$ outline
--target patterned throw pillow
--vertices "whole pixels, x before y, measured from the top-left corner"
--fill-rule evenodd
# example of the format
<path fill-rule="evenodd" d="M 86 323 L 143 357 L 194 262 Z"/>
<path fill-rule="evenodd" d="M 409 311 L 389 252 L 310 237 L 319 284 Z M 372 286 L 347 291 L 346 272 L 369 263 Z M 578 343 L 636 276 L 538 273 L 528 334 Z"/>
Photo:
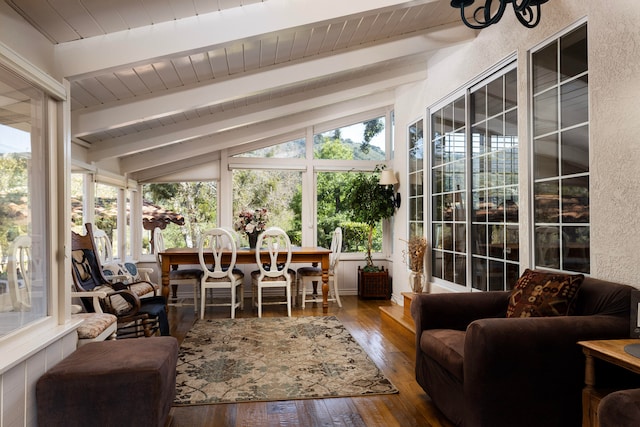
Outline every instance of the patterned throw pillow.
<path fill-rule="evenodd" d="M 564 316 L 572 314 L 574 301 L 580 286 L 584 279 L 584 275 L 580 274 L 575 275 L 556 273 L 547 273 L 526 269 L 522 276 L 520 277 L 511 293 L 507 310 L 507 317 L 535 317 Z"/>

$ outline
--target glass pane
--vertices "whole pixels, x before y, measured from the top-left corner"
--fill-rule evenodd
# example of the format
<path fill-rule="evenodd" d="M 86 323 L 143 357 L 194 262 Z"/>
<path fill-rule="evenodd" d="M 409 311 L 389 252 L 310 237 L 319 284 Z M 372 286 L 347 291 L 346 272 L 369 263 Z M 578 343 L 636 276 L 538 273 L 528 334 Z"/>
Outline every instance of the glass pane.
<path fill-rule="evenodd" d="M 442 108 L 443 131 L 445 134 L 453 131 L 454 129 L 453 120 L 454 122 L 453 113 L 453 104 L 449 104 Z"/>
<path fill-rule="evenodd" d="M 442 221 L 443 217 L 442 211 L 443 211 L 443 195 L 433 196 L 433 204 L 432 208 L 433 220 L 436 221 Z"/>
<path fill-rule="evenodd" d="M 490 225 L 489 228 L 490 232 L 488 250 L 489 248 L 488 255 L 491 257 L 500 259 L 504 258 L 504 250 L 505 246 L 504 237 L 504 225 Z"/>
<path fill-rule="evenodd" d="M 561 169 L 563 175 L 568 175 L 587 172 L 589 171 L 589 126 L 582 126 L 568 131 L 562 132 L 561 137 L 562 144 L 561 145 L 562 158 Z"/>
<path fill-rule="evenodd" d="M 534 136 L 538 136 L 558 130 L 558 120 L 557 89 L 554 88 L 538 95 L 534 97 Z"/>
<path fill-rule="evenodd" d="M 44 136 L 47 132 L 44 116 L 44 94 L 27 83 L 0 68 L 0 302 L 0 338 L 46 316 L 49 296 L 49 252 L 47 238 L 48 201 L 46 155 Z"/>
<path fill-rule="evenodd" d="M 589 273 L 590 269 L 590 244 L 589 227 L 563 227 L 563 269 L 572 271 Z"/>
<path fill-rule="evenodd" d="M 306 154 L 306 147 L 305 138 L 295 140 L 283 143 L 235 155 L 231 157 L 244 157 L 248 158 L 252 157 L 265 158 L 305 158 Z"/>
<path fill-rule="evenodd" d="M 459 97 L 454 103 L 454 130 L 459 130 L 465 126 L 466 122 L 465 97 Z"/>
<path fill-rule="evenodd" d="M 433 166 L 440 166 L 443 162 L 443 157 L 445 141 L 444 137 L 435 140 L 432 144 L 432 162 Z"/>
<path fill-rule="evenodd" d="M 551 87 L 556 84 L 558 80 L 557 75 L 557 43 L 555 42 L 532 55 L 533 61 L 533 89 L 534 93 L 537 93 Z"/>
<path fill-rule="evenodd" d="M 505 258 L 512 261 L 519 261 L 519 227 L 516 225 L 508 225 L 505 230 L 506 234 L 505 251 Z"/>
<path fill-rule="evenodd" d="M 534 192 L 535 196 L 535 214 L 535 223 L 557 223 L 559 220 L 559 184 L 557 180 L 552 181 L 536 183 Z"/>
<path fill-rule="evenodd" d="M 505 203 L 506 221 L 510 223 L 518 223 L 519 219 L 519 201 L 518 188 L 519 187 L 515 186 L 505 188 Z"/>
<path fill-rule="evenodd" d="M 540 179 L 559 176 L 558 149 L 557 133 L 534 141 L 534 159 L 535 179 Z"/>
<path fill-rule="evenodd" d="M 473 243 L 473 254 L 487 256 L 487 224 L 472 224 L 472 234 L 471 238 Z"/>
<path fill-rule="evenodd" d="M 582 77 L 563 85 L 561 89 L 561 106 L 562 128 L 569 127 L 578 124 L 587 122 L 589 118 L 588 115 L 588 76 L 582 76 Z"/>
<path fill-rule="evenodd" d="M 560 69 L 562 78 L 567 79 L 587 71 L 588 67 L 587 31 L 586 24 L 564 36 L 560 40 L 561 57 L 560 64 Z"/>
<path fill-rule="evenodd" d="M 481 189 L 486 187 L 487 178 L 486 177 L 486 155 L 481 157 L 474 157 L 472 160 L 472 184 L 473 188 L 477 189 Z"/>
<path fill-rule="evenodd" d="M 562 180 L 562 220 L 566 223 L 589 223 L 589 177 L 581 177 L 566 179 Z"/>
<path fill-rule="evenodd" d="M 432 253 L 432 273 L 434 277 L 439 278 L 443 278 L 443 251 L 433 250 Z"/>
<path fill-rule="evenodd" d="M 505 116 L 505 129 L 504 133 L 505 137 L 505 144 L 506 143 L 510 142 L 512 146 L 517 146 L 518 126 L 517 114 L 517 110 L 513 110 L 506 113 Z M 511 137 L 507 139 L 506 137 Z"/>
<path fill-rule="evenodd" d="M 472 257 L 472 269 L 473 273 L 472 280 L 473 280 L 472 287 L 479 290 L 486 291 L 488 288 L 488 260 L 483 258 Z"/>
<path fill-rule="evenodd" d="M 464 255 L 456 254 L 454 258 L 455 262 L 454 283 L 462 286 L 466 286 L 466 256 Z"/>
<path fill-rule="evenodd" d="M 472 128 L 472 137 L 473 139 L 472 152 L 474 155 L 478 155 L 486 153 L 489 149 L 487 135 L 486 122 L 483 122 L 478 125 Z"/>
<path fill-rule="evenodd" d="M 277 226 L 285 230 L 294 245 L 301 245 L 301 211 L 302 173 L 298 171 L 268 170 L 244 170 L 238 169 L 233 171 L 233 205 L 234 219 L 241 211 L 267 208 L 268 218 L 267 226 Z M 331 174 L 318 174 L 318 189 L 334 187 L 345 188 L 335 184 L 332 179 L 340 180 L 345 173 L 341 173 L 339 177 L 327 176 Z M 322 207 L 318 205 L 318 229 L 321 229 L 320 223 L 325 224 L 332 219 L 331 215 L 323 216 Z M 343 229 L 343 242 L 353 242 L 357 240 L 352 234 L 353 229 Z M 342 192 L 335 198 L 323 200 L 329 205 L 340 199 Z M 242 232 L 243 245 L 248 245 L 248 240 Z M 233 224 L 220 224 L 225 227 Z M 325 178 L 327 183 L 321 182 Z"/>
<path fill-rule="evenodd" d="M 473 193 L 473 204 L 474 202 L 473 211 L 474 221 L 479 222 L 486 222 L 487 220 L 490 205 L 488 200 L 486 191 L 478 191 Z"/>
<path fill-rule="evenodd" d="M 504 290 L 504 264 L 501 262 L 490 260 L 489 263 L 489 291 L 499 291 Z"/>
<path fill-rule="evenodd" d="M 455 221 L 466 221 L 466 211 L 465 207 L 466 193 L 467 192 L 462 191 L 454 193 L 454 209 L 455 213 L 454 218 Z"/>
<path fill-rule="evenodd" d="M 494 222 L 503 223 L 505 219 L 504 208 L 504 188 L 498 188 L 496 189 L 492 189 L 488 191 L 489 196 L 490 208 L 488 214 L 488 222 Z"/>
<path fill-rule="evenodd" d="M 75 233 L 83 234 L 84 222 L 83 210 L 84 190 L 84 180 L 86 176 L 85 174 L 73 173 L 71 175 L 71 219 L 72 223 L 71 228 Z"/>
<path fill-rule="evenodd" d="M 442 224 L 438 223 L 434 223 L 433 226 L 433 242 L 432 247 L 435 249 L 443 249 L 443 237 Z"/>
<path fill-rule="evenodd" d="M 503 133 L 504 135 L 503 128 L 504 123 L 502 115 L 489 120 L 487 128 L 490 147 L 492 151 L 503 149 L 503 140 L 504 142 Z"/>
<path fill-rule="evenodd" d="M 560 237 L 559 227 L 541 226 L 536 228 L 535 232 L 536 250 L 536 266 L 559 269 L 560 267 Z"/>
<path fill-rule="evenodd" d="M 442 122 L 442 110 L 437 110 L 432 113 L 431 118 L 431 129 L 432 131 L 431 140 L 435 140 L 440 137 L 444 134 Z"/>
<path fill-rule="evenodd" d="M 485 120 L 487 118 L 486 107 L 486 87 L 483 87 L 470 94 L 471 110 L 471 123 L 475 124 Z"/>
<path fill-rule="evenodd" d="M 518 149 L 510 149 L 504 153 L 505 180 L 505 185 L 513 185 L 518 184 L 518 171 L 519 173 L 518 164 Z"/>
<path fill-rule="evenodd" d="M 409 176 L 409 197 L 419 196 L 424 194 L 423 185 L 423 171 L 412 173 Z"/>
<path fill-rule="evenodd" d="M 454 251 L 464 253 L 466 252 L 466 224 L 455 224 L 455 240 Z"/>
<path fill-rule="evenodd" d="M 151 232 L 157 226 L 162 227 L 165 247 L 197 247 L 200 237 L 204 231 L 217 225 L 217 182 L 209 181 L 207 182 L 182 182 L 155 184 L 147 184 L 143 186 L 143 228 Z M 176 221 L 175 218 L 181 218 L 183 221 Z M 151 234 L 145 238 L 151 240 Z M 187 210 L 188 206 L 195 207 Z"/>
<path fill-rule="evenodd" d="M 443 255 L 444 260 L 443 271 L 444 280 L 446 280 L 450 282 L 454 282 L 454 254 L 445 252 Z"/>
<path fill-rule="evenodd" d="M 442 228 L 443 234 L 443 249 L 444 249 L 448 251 L 452 251 L 453 249 L 453 225 L 450 223 L 444 223 Z"/>
<path fill-rule="evenodd" d="M 491 117 L 503 111 L 503 78 L 501 77 L 487 84 L 487 116 Z"/>
<path fill-rule="evenodd" d="M 116 187 L 100 183 L 95 183 L 95 212 L 94 225 L 99 229 L 105 231 L 112 245 L 113 258 L 119 258 L 118 250 L 117 231 L 119 225 L 118 220 L 118 188 Z"/>
<path fill-rule="evenodd" d="M 385 116 L 327 131 L 314 135 L 314 158 L 321 159 L 362 160 L 379 160 L 384 161 L 386 158 L 385 152 L 386 148 L 385 143 Z"/>

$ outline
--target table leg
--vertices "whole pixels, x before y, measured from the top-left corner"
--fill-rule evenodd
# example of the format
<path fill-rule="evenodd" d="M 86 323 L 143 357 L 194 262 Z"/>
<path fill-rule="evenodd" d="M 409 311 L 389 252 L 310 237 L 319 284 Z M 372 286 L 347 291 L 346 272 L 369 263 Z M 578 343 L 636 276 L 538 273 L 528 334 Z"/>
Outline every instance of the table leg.
<path fill-rule="evenodd" d="M 328 305 L 329 283 L 329 265 L 330 261 L 329 258 L 329 254 L 328 254 L 324 256 L 323 255 L 321 264 L 322 268 L 322 286 L 323 304 L 322 302 L 323 309 L 323 313 L 328 313 Z"/>
<path fill-rule="evenodd" d="M 593 356 L 585 349 L 584 351 L 585 357 L 585 386 L 582 393 L 582 410 L 583 408 L 582 425 L 585 427 L 592 427 L 592 416 L 595 408 L 592 408 L 592 396 L 595 384 L 595 368 Z"/>

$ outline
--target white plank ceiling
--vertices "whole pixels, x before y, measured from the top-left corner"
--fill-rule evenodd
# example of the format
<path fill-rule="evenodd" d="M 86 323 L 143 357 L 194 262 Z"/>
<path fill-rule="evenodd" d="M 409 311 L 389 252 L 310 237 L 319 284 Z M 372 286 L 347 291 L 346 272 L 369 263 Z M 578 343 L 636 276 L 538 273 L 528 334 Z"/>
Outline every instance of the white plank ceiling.
<path fill-rule="evenodd" d="M 460 24 L 459 10 L 451 8 L 447 0 L 198 0 L 5 0 L 54 44 L 60 77 L 68 78 L 71 87 L 72 139 L 88 147 L 89 162 L 117 162 L 121 172 L 143 181 L 158 175 L 153 169 L 174 172 L 219 154 L 220 149 L 257 140 L 264 135 L 287 133 L 314 120 L 327 120 L 322 108 L 344 104 L 344 114 L 371 106 L 392 104 L 394 87 L 426 78 L 425 60 L 439 49 L 469 40 L 476 34 Z"/>

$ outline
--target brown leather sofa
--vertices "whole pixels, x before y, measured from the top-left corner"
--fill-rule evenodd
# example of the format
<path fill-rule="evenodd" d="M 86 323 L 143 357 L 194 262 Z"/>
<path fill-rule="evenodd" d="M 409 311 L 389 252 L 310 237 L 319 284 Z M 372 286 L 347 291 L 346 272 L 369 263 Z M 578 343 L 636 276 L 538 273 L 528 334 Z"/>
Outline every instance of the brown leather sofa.
<path fill-rule="evenodd" d="M 573 316 L 552 317 L 505 318 L 510 292 L 484 292 L 417 295 L 412 302 L 411 311 L 416 327 L 416 379 L 434 403 L 452 423 L 458 426 L 471 427 L 568 427 L 581 425 L 582 414 L 581 393 L 584 386 L 584 356 L 577 342 L 583 340 L 625 338 L 629 336 L 631 287 L 592 278 L 586 278 L 576 296 Z"/>

